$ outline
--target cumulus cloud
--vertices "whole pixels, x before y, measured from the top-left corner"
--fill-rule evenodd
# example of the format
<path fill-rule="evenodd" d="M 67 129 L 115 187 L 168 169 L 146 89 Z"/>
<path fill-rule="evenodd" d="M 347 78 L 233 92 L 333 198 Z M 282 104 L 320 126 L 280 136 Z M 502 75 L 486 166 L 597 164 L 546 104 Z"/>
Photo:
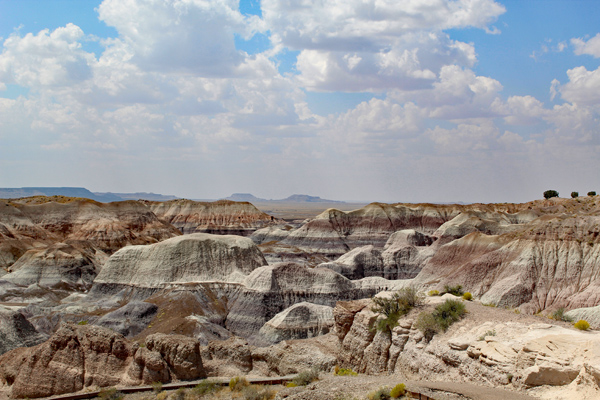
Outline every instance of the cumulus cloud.
<path fill-rule="evenodd" d="M 582 55 L 584 54 L 591 55 L 596 58 L 600 58 L 600 32 L 593 37 L 586 41 L 584 38 L 575 38 L 571 39 L 571 43 L 574 47 L 574 53 L 577 55 Z"/>
<path fill-rule="evenodd" d="M 568 102 L 586 105 L 592 105 L 600 103 L 600 68 L 592 71 L 589 71 L 583 66 L 567 70 L 567 75 L 570 81 L 562 85 L 557 80 L 553 80 L 552 85 L 550 90 L 553 96 L 559 91 L 562 98 Z"/>

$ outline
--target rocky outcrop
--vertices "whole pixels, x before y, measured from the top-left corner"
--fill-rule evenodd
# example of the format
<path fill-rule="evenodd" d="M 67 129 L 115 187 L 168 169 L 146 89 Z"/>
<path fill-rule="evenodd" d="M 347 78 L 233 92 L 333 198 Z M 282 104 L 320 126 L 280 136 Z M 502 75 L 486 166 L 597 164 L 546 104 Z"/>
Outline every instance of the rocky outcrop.
<path fill-rule="evenodd" d="M 90 288 L 93 281 L 102 265 L 108 257 L 105 253 L 86 243 L 69 244 L 57 243 L 41 249 L 33 249 L 28 251 L 15 263 L 8 269 L 9 274 L 5 275 L 2 279 L 21 286 L 29 286 L 35 284 L 48 288 L 84 291 Z"/>
<path fill-rule="evenodd" d="M 302 302 L 294 305 L 277 314 L 260 329 L 259 334 L 269 342 L 273 343 L 277 343 L 283 340 L 296 339 L 303 339 L 326 334 L 332 329 L 334 323 L 333 316 L 332 307 L 314 304 L 306 302 Z"/>
<path fill-rule="evenodd" d="M 31 398 L 44 397 L 78 391 L 90 386 L 108 386 L 149 384 L 153 382 L 168 382 L 174 379 L 198 379 L 206 376 L 203 366 L 197 342 L 192 339 L 178 335 L 155 335 L 147 338 L 146 347 L 141 347 L 128 341 L 121 335 L 105 328 L 88 325 L 71 325 L 65 324 L 46 342 L 31 348 L 19 348 L 0 356 L 0 382 L 10 386 L 12 397 L 21 398 L 26 397 Z"/>
<path fill-rule="evenodd" d="M 195 233 L 232 234 L 248 236 L 258 229 L 274 224 L 278 222 L 274 217 L 262 212 L 250 203 L 221 200 L 214 202 L 200 202 L 182 199 L 163 202 L 145 202 L 160 219 L 173 225 L 185 234 Z"/>
<path fill-rule="evenodd" d="M 17 311 L 10 310 L 0 307 L 0 355 L 19 347 L 30 347 L 38 344 L 44 341 L 46 337 L 37 332 L 31 323 L 26 319 L 24 315 Z"/>
<path fill-rule="evenodd" d="M 95 280 L 90 293 L 92 297 L 101 296 L 111 287 L 118 291 L 125 287 L 153 289 L 165 287 L 171 283 L 224 282 L 238 282 L 244 279 L 245 275 L 266 264 L 264 257 L 250 239 L 232 235 L 214 235 L 202 233 L 197 233 L 174 238 L 149 246 L 131 246 L 121 249 L 110 257 Z"/>
<path fill-rule="evenodd" d="M 141 332 L 147 327 L 158 312 L 158 307 L 154 304 L 138 301 L 132 301 L 116 310 L 106 314 L 93 323 L 95 325 L 102 326 L 113 330 L 126 337 L 131 337 L 135 336 Z"/>

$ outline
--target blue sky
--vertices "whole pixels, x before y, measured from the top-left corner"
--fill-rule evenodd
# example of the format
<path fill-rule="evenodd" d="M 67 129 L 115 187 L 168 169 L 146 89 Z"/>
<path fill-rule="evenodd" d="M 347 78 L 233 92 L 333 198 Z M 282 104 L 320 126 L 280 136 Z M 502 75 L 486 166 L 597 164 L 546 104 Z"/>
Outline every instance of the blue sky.
<path fill-rule="evenodd" d="M 486 202 L 529 201 L 551 187 L 565 196 L 572 191 L 598 191 L 600 86 L 600 6 L 597 1 L 519 0 L 425 0 L 412 2 L 357 0 L 303 3 L 274 0 L 127 0 L 52 0 L 0 0 L 0 187 L 41 186 L 84 186 L 94 191 L 134 192 L 151 191 L 193 198 L 216 198 L 247 191 L 264 198 L 282 198 L 296 192 L 334 199 L 389 202 L 446 201 Z"/>

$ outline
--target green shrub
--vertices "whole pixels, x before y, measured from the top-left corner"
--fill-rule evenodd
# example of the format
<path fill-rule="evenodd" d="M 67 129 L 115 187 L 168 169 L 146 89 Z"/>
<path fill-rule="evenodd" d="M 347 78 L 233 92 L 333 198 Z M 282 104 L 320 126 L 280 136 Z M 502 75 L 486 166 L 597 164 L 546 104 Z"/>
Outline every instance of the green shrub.
<path fill-rule="evenodd" d="M 439 296 L 439 294 L 440 294 L 438 290 L 431 290 L 426 294 L 431 297 L 435 296 Z"/>
<path fill-rule="evenodd" d="M 155 393 L 159 393 L 162 392 L 162 382 L 153 382 L 151 385 Z"/>
<path fill-rule="evenodd" d="M 239 392 L 245 387 L 249 386 L 249 382 L 247 381 L 245 377 L 239 377 L 239 376 L 231 379 L 229 383 L 229 387 L 231 391 Z"/>
<path fill-rule="evenodd" d="M 219 390 L 221 386 L 218 382 L 208 379 L 206 379 L 202 381 L 193 389 L 193 393 L 199 396 L 201 396 L 215 392 Z"/>
<path fill-rule="evenodd" d="M 446 300 L 445 302 L 437 306 L 436 307 L 432 314 L 441 330 L 446 331 L 450 325 L 459 320 L 464 316 L 466 312 L 466 308 L 464 304 L 460 301 L 452 300 Z"/>
<path fill-rule="evenodd" d="M 116 390 L 116 388 L 108 388 L 101 390 L 98 394 L 98 398 L 102 399 L 103 400 L 121 400 L 124 398 L 124 394 Z"/>
<path fill-rule="evenodd" d="M 568 322 L 573 322 L 573 318 L 569 317 L 570 316 L 565 315 L 565 311 L 564 308 L 559 308 L 551 314 L 550 318 L 555 319 L 553 320 Z"/>
<path fill-rule="evenodd" d="M 335 371 L 335 375 L 342 376 L 357 376 L 358 374 L 354 371 L 352 369 L 344 368 L 340 368 L 336 366 Z"/>
<path fill-rule="evenodd" d="M 419 293 L 417 289 L 411 286 L 403 288 L 396 292 L 389 298 L 372 297 L 372 300 L 375 305 L 372 307 L 372 311 L 384 315 L 384 318 L 378 319 L 376 329 L 380 331 L 386 331 L 390 332 L 398 323 L 399 318 L 409 313 L 411 309 L 412 309 L 423 304 L 423 295 Z"/>
<path fill-rule="evenodd" d="M 81 320 L 83 321 L 79 321 L 78 324 L 79 325 L 83 325 L 81 326 L 86 325 L 88 324 L 88 321 L 86 320 Z"/>
<path fill-rule="evenodd" d="M 390 389 L 386 387 L 382 387 L 382 388 L 368 394 L 368 399 L 371 400 L 387 400 L 391 399 L 390 394 Z"/>
<path fill-rule="evenodd" d="M 591 191 L 586 194 L 589 196 L 596 196 L 596 192 L 595 191 Z"/>
<path fill-rule="evenodd" d="M 441 295 L 449 293 L 456 296 L 461 296 L 465 293 L 462 289 L 462 285 L 458 284 L 454 286 L 446 285 L 444 286 L 444 290 Z"/>
<path fill-rule="evenodd" d="M 586 321 L 584 320 L 580 320 L 574 324 L 574 327 L 580 330 L 588 330 L 590 327 L 589 323 Z"/>
<path fill-rule="evenodd" d="M 554 197 L 558 197 L 559 195 L 559 193 L 555 190 L 546 190 L 543 194 L 545 199 L 549 199 Z"/>
<path fill-rule="evenodd" d="M 478 340 L 481 341 L 485 340 L 485 337 L 490 336 L 496 336 L 496 331 L 494 330 L 489 330 L 484 333 L 484 334 L 480 336 Z"/>
<path fill-rule="evenodd" d="M 247 386 L 242 389 L 242 394 L 245 400 L 270 400 L 275 397 L 276 393 L 272 388 L 268 387 L 259 387 L 255 385 L 250 385 L 252 386 Z"/>
<path fill-rule="evenodd" d="M 577 198 L 579 197 L 579 193 L 574 191 L 575 192 L 571 192 L 571 197 L 573 198 Z"/>
<path fill-rule="evenodd" d="M 398 398 L 406 393 L 406 385 L 403 383 L 402 383 L 395 385 L 390 392 L 391 399 L 392 398 Z"/>
<path fill-rule="evenodd" d="M 298 385 L 293 382 L 288 382 L 286 385 L 286 387 L 292 388 L 293 387 L 297 387 Z"/>
<path fill-rule="evenodd" d="M 299 374 L 291 381 L 298 386 L 305 386 L 313 382 L 314 381 L 318 380 L 319 374 L 317 370 L 315 369 L 309 369 L 311 370 L 306 370 L 299 373 Z"/>
<path fill-rule="evenodd" d="M 162 391 L 162 392 L 156 394 L 155 400 L 166 400 L 168 396 L 168 393 L 166 391 Z"/>
<path fill-rule="evenodd" d="M 173 400 L 184 400 L 186 396 L 186 390 L 183 388 L 179 388 L 171 395 L 170 399 Z"/>
<path fill-rule="evenodd" d="M 423 312 L 419 314 L 415 323 L 415 328 L 421 331 L 424 337 L 427 342 L 431 341 L 434 335 L 439 332 L 439 328 L 437 323 L 434 317 L 431 313 Z"/>
<path fill-rule="evenodd" d="M 471 301 L 472 299 L 472 294 L 469 292 L 465 292 L 462 297 L 464 300 Z"/>

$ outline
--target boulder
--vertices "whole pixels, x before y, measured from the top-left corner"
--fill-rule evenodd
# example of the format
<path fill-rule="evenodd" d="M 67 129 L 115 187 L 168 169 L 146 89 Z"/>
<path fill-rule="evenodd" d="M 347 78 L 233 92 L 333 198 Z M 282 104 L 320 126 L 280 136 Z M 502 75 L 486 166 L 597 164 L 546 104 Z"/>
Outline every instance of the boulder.
<path fill-rule="evenodd" d="M 334 324 L 332 307 L 304 302 L 299 302 L 277 314 L 260 329 L 259 334 L 269 342 L 273 343 L 277 343 L 283 340 L 296 339 L 302 339 L 327 334 L 332 329 Z"/>

